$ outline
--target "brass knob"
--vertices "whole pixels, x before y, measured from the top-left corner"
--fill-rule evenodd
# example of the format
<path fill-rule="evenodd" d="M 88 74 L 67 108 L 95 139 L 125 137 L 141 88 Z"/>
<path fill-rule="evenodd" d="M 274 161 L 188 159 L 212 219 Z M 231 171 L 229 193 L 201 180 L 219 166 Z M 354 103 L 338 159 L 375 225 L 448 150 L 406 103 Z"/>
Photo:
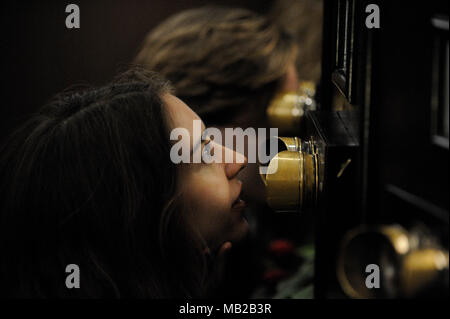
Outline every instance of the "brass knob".
<path fill-rule="evenodd" d="M 404 257 L 400 274 L 400 281 L 403 295 L 408 297 L 412 296 L 423 287 L 425 287 L 429 284 L 439 279 L 441 273 L 447 271 L 448 273 L 449 261 L 449 254 L 441 249 L 431 248 L 419 249 L 413 251 Z"/>
<path fill-rule="evenodd" d="M 432 247 L 422 247 L 421 242 L 427 242 L 420 238 L 421 234 L 410 232 L 398 225 L 386 225 L 378 227 L 370 228 L 362 226 L 348 232 L 344 237 L 338 254 L 337 267 L 337 277 L 342 288 L 347 295 L 354 298 L 388 298 L 413 296 L 429 284 L 443 277 L 448 268 L 449 262 L 448 252 L 436 245 Z M 368 275 L 365 271 L 368 264 L 376 264 L 379 268 L 380 274 L 380 288 L 371 288 L 366 286 L 366 279 Z"/>
<path fill-rule="evenodd" d="M 297 92 L 293 91 L 282 92 L 274 96 L 266 111 L 269 123 L 271 127 L 277 127 L 280 133 L 292 132 L 296 132 L 306 111 L 311 110 L 311 111 L 316 109 L 316 104 L 314 99 L 315 93 L 315 86 L 313 82 L 305 81 L 301 82 Z"/>
<path fill-rule="evenodd" d="M 319 155 L 312 146 L 312 142 L 306 142 L 296 137 L 278 137 L 279 141 L 279 151 L 270 161 L 268 165 L 268 172 L 272 172 L 260 175 L 266 187 L 266 197 L 268 205 L 277 212 L 301 212 L 305 210 L 310 209 L 315 205 L 319 190 L 319 184 L 320 180 L 319 175 Z"/>

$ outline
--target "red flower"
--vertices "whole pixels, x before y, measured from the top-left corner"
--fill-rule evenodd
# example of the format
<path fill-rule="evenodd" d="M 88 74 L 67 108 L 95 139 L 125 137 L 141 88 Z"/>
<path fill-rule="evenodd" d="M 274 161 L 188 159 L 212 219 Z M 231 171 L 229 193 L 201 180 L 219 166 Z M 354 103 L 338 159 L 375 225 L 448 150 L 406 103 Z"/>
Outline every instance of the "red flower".
<path fill-rule="evenodd" d="M 268 283 L 275 283 L 286 277 L 287 273 L 284 270 L 280 269 L 273 269 L 269 270 L 264 273 L 263 280 Z"/>
<path fill-rule="evenodd" d="M 292 253 L 294 249 L 294 246 L 292 242 L 288 240 L 284 239 L 278 239 L 280 240 L 275 240 L 270 243 L 269 246 L 269 252 L 274 255 L 279 256 L 287 255 Z"/>

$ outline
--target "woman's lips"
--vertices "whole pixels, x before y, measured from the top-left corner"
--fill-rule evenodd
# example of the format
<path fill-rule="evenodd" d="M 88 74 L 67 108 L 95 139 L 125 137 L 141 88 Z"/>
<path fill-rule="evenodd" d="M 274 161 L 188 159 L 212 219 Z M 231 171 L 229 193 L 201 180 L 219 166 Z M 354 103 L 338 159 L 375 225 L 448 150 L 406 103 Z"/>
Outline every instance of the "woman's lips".
<path fill-rule="evenodd" d="M 240 198 L 239 198 L 233 203 L 232 208 L 233 209 L 242 209 L 246 207 L 246 202 Z"/>
<path fill-rule="evenodd" d="M 239 185 L 239 189 L 235 200 L 232 204 L 231 208 L 234 210 L 239 210 L 245 208 L 246 204 L 244 200 L 241 199 L 242 191 L 242 181 L 238 180 Z"/>

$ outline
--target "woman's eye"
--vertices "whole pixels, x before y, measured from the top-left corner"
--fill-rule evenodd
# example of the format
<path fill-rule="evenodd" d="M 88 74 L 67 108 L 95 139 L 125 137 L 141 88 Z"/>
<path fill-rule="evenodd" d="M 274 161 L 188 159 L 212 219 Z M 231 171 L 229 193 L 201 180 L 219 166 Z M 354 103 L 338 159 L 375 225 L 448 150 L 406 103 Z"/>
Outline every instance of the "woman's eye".
<path fill-rule="evenodd" d="M 206 144 L 205 144 L 203 149 L 202 156 L 203 161 L 207 163 L 211 163 L 212 161 L 213 151 L 213 147 L 211 141 L 210 141 Z"/>

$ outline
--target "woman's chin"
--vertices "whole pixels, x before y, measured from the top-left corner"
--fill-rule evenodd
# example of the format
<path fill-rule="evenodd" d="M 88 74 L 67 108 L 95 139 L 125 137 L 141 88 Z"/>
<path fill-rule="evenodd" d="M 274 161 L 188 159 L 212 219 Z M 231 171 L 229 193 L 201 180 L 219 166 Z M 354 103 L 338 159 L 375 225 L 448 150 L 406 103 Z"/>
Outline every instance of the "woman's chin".
<path fill-rule="evenodd" d="M 249 230 L 249 226 L 247 220 L 242 216 L 235 226 L 233 230 L 233 233 L 230 241 L 233 243 L 237 243 L 243 240 L 247 235 Z"/>

